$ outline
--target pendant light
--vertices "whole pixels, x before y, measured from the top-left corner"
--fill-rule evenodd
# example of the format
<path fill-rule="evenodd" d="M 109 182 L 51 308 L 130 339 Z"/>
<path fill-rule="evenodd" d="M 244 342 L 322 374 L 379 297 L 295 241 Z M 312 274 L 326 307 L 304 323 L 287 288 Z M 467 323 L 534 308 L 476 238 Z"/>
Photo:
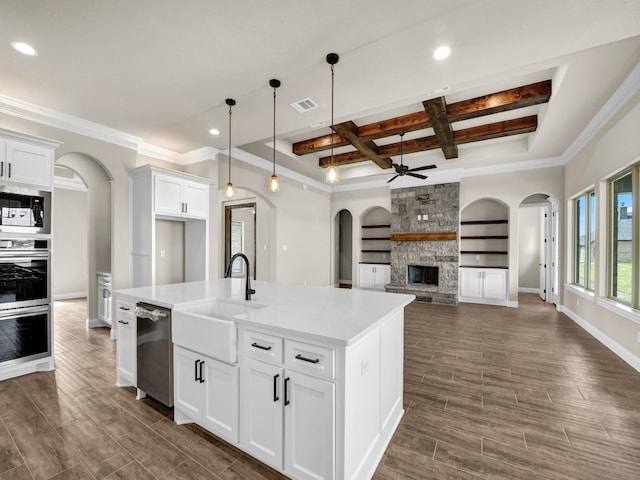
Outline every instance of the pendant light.
<path fill-rule="evenodd" d="M 269 83 L 273 90 L 273 171 L 271 176 L 268 182 L 268 192 L 278 192 L 280 188 L 279 180 L 275 172 L 276 160 L 276 93 L 276 89 L 281 86 L 281 82 L 276 79 L 271 79 Z"/>
<path fill-rule="evenodd" d="M 225 188 L 225 197 L 229 198 L 233 198 L 235 195 L 235 190 L 231 181 L 231 163 L 232 159 L 231 150 L 231 124 L 232 108 L 237 102 L 233 99 L 226 99 L 226 103 L 229 107 L 229 136 L 228 159 L 228 182 Z"/>
<path fill-rule="evenodd" d="M 333 184 L 338 183 L 339 179 L 338 167 L 334 163 L 334 144 L 333 140 L 334 130 L 333 131 L 334 123 L 334 65 L 338 63 L 339 59 L 339 55 L 335 53 L 331 53 L 326 56 L 327 63 L 331 65 L 331 136 L 331 151 L 330 164 L 326 171 L 326 175 L 325 179 L 326 183 Z"/>

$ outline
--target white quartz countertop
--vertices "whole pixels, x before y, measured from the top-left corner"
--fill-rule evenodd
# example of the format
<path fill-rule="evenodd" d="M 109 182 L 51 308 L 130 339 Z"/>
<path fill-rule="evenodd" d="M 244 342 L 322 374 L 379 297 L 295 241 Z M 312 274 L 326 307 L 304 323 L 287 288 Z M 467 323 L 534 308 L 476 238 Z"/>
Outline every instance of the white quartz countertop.
<path fill-rule="evenodd" d="M 409 304 L 416 296 L 375 291 L 288 285 L 259 281 L 251 282 L 256 292 L 250 301 L 244 301 L 245 290 L 244 279 L 233 278 L 134 288 L 114 291 L 117 297 L 173 309 L 177 309 L 208 299 L 224 299 L 257 307 L 231 317 L 237 323 L 284 334 L 296 334 L 322 341 L 347 345 L 354 343 L 394 311 Z"/>

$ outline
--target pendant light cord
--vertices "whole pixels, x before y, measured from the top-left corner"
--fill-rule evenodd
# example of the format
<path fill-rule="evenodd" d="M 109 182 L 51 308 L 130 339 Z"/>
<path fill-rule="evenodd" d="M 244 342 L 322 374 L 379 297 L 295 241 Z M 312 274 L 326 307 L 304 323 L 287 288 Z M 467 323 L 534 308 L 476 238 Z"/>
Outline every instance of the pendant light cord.
<path fill-rule="evenodd" d="M 231 180 L 231 121 L 232 111 L 232 107 L 230 104 L 229 109 L 229 144 L 228 157 L 229 155 L 228 162 L 228 181 L 230 184 Z"/>
<path fill-rule="evenodd" d="M 276 151 L 275 143 L 276 135 L 276 88 L 278 87 L 274 87 L 273 90 L 273 174 L 275 177 L 275 171 Z"/>
<path fill-rule="evenodd" d="M 331 166 L 334 167 L 334 64 L 331 64 Z"/>

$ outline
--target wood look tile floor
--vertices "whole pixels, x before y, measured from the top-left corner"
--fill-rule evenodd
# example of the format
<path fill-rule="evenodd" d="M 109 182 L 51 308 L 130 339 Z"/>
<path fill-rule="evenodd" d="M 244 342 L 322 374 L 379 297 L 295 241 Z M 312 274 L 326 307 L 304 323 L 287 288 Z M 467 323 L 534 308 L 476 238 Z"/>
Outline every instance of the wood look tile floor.
<path fill-rule="evenodd" d="M 406 413 L 373 478 L 378 479 L 450 479 L 455 480 L 506 479 L 615 480 L 640 479 L 640 375 L 565 316 L 533 295 L 520 295 L 520 309 L 464 304 L 454 307 L 414 303 L 406 309 L 404 393 Z M 194 425 L 176 426 L 170 410 L 151 400 L 136 401 L 134 389 L 115 387 L 115 346 L 106 329 L 85 329 L 85 300 L 56 302 L 55 317 L 56 371 L 36 373 L 0 382 L 0 480 L 159 479 L 273 480 L 285 478 Z"/>

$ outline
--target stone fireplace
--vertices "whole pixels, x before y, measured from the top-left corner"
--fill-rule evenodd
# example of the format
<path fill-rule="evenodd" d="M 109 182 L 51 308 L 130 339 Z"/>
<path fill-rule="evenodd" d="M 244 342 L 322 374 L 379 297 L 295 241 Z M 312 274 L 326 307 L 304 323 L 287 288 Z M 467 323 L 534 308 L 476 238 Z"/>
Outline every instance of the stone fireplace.
<path fill-rule="evenodd" d="M 415 294 L 418 301 L 456 305 L 458 301 L 458 278 L 459 256 L 458 234 L 459 222 L 459 182 L 391 190 L 391 283 L 386 286 L 386 290 L 390 292 Z"/>

